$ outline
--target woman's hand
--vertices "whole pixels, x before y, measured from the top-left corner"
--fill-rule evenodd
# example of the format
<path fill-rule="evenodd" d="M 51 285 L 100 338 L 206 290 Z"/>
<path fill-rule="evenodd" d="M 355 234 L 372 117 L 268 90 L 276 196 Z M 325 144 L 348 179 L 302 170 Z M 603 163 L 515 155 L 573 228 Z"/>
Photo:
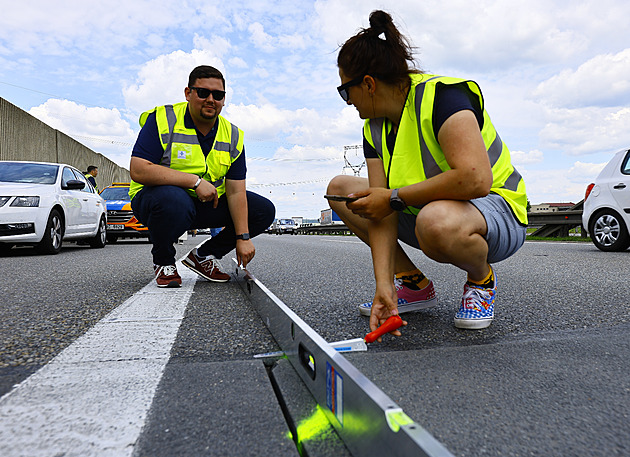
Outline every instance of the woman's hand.
<path fill-rule="evenodd" d="M 353 197 L 357 197 L 357 201 L 346 203 L 347 207 L 354 213 L 363 218 L 374 221 L 379 221 L 394 212 L 390 206 L 389 201 L 391 194 L 391 189 L 376 187 L 371 187 L 366 190 L 353 193 L 348 196 Z"/>
<path fill-rule="evenodd" d="M 398 314 L 397 301 L 397 295 L 393 284 L 388 288 L 382 288 L 388 290 L 382 290 L 377 286 L 371 310 L 370 323 L 370 330 L 374 331 L 384 323 L 390 316 Z M 398 329 L 390 333 L 395 336 L 401 336 L 402 334 Z M 407 321 L 403 321 L 403 326 L 407 325 Z M 376 340 L 381 343 L 381 337 Z"/>

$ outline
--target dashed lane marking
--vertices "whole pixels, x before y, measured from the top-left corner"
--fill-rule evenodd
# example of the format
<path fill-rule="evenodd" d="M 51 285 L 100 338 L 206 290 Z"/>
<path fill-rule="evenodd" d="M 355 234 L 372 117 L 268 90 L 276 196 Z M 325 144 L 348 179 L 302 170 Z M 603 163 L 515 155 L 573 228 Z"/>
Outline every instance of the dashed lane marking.
<path fill-rule="evenodd" d="M 0 399 L 0 455 L 5 457 L 26 456 L 130 456 L 144 424 L 155 393 L 161 378 L 198 276 L 178 262 L 178 271 L 182 278 L 182 287 L 177 289 L 159 289 L 153 281 L 106 316 L 85 334 L 60 353 L 50 362 L 14 388 Z"/>

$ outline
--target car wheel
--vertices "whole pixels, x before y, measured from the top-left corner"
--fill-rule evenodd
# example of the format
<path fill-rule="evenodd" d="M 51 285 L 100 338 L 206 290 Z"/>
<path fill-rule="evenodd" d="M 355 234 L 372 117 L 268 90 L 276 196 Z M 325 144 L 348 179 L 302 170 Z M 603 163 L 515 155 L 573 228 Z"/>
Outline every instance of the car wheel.
<path fill-rule="evenodd" d="M 36 246 L 37 251 L 44 254 L 58 254 L 61 250 L 64 231 L 64 225 L 63 220 L 59 211 L 53 208 L 49 216 L 46 228 L 43 238 Z"/>
<path fill-rule="evenodd" d="M 622 251 L 626 249 L 630 246 L 630 235 L 626 226 L 623 220 L 616 212 L 607 209 L 597 213 L 591 220 L 589 233 L 593 242 L 598 249 L 609 252 L 616 251 Z"/>
<path fill-rule="evenodd" d="M 93 248 L 103 248 L 106 243 L 106 222 L 104 217 L 101 217 L 98 228 L 97 233 L 94 238 L 90 239 L 90 246 Z"/>

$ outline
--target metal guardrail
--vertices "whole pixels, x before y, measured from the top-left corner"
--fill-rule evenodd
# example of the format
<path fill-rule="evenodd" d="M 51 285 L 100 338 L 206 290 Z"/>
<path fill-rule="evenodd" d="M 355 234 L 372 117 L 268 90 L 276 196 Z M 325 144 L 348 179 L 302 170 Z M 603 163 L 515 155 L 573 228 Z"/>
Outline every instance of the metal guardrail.
<path fill-rule="evenodd" d="M 565 237 L 569 236 L 569 231 L 574 228 L 582 226 L 582 213 L 583 201 L 566 210 L 546 213 L 540 212 L 532 212 L 528 213 L 528 227 L 537 229 L 533 232 L 529 234 L 532 236 L 547 237 Z M 314 235 L 351 235 L 352 231 L 344 224 L 330 224 L 328 225 L 307 225 L 299 227 L 296 231 L 297 234 Z M 582 237 L 586 237 L 586 232 L 582 229 Z"/>
<path fill-rule="evenodd" d="M 582 210 L 567 210 L 546 214 L 528 213 L 529 227 L 539 227 L 536 231 L 532 232 L 530 236 L 551 237 L 564 237 L 569 236 L 569 231 L 574 228 L 582 226 Z M 582 231 L 582 235 L 585 236 L 585 231 Z"/>
<path fill-rule="evenodd" d="M 538 227 L 535 231 L 530 234 L 531 236 L 548 237 L 568 237 L 571 229 L 578 227 L 582 227 L 583 200 L 578 203 L 568 210 L 546 213 L 538 212 L 528 213 L 528 227 Z M 585 230 L 581 230 L 581 236 L 585 238 L 587 235 Z"/>
<path fill-rule="evenodd" d="M 331 235 L 351 235 L 353 232 L 344 224 L 330 224 L 328 225 L 305 225 L 298 228 L 296 232 L 297 234 L 316 235 L 326 234 Z"/>

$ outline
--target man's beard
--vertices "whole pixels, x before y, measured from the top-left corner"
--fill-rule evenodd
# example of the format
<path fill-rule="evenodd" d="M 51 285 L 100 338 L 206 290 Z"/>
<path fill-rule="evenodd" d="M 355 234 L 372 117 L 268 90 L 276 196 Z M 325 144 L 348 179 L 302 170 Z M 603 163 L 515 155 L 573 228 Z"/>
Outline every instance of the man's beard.
<path fill-rule="evenodd" d="M 206 115 L 204 112 L 204 108 L 201 108 L 200 111 L 200 117 L 206 120 L 207 120 L 211 121 L 216 119 L 218 116 L 218 110 L 215 109 L 217 108 L 210 108 L 214 110 L 214 114 L 212 115 Z"/>

